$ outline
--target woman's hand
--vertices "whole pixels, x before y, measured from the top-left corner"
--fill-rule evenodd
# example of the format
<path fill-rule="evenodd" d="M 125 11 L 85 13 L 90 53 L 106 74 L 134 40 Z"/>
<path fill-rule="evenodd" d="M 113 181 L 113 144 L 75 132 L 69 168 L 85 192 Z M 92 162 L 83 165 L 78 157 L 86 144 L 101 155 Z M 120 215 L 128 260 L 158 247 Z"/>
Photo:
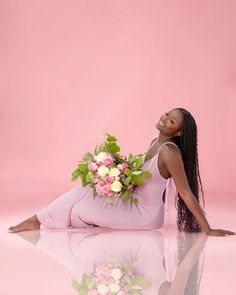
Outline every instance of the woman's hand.
<path fill-rule="evenodd" d="M 207 233 L 206 234 L 210 236 L 221 236 L 232 235 L 236 235 L 236 233 L 231 231 L 220 229 L 209 229 L 211 230 Z"/>

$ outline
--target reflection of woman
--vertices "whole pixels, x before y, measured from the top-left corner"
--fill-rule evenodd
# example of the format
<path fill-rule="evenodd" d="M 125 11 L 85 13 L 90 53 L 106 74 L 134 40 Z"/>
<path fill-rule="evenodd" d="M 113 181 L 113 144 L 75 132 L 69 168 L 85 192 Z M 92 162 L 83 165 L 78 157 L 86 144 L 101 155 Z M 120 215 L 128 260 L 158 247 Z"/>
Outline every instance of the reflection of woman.
<path fill-rule="evenodd" d="M 181 295 L 188 294 L 195 295 L 199 294 L 200 281 L 201 277 L 201 272 L 203 268 L 203 263 L 200 270 L 199 264 L 201 251 L 203 250 L 207 237 L 204 235 L 193 235 L 178 235 L 177 242 L 177 268 L 172 280 L 169 276 L 169 280 L 162 283 L 159 290 L 158 295 Z M 171 269 L 166 268 L 171 272 Z"/>
<path fill-rule="evenodd" d="M 94 200 L 92 196 L 92 189 L 88 187 L 82 187 L 81 184 L 58 198 L 47 207 L 40 211 L 35 215 L 19 224 L 8 229 L 13 232 L 39 229 L 40 223 L 49 228 L 87 227 L 95 225 L 115 229 L 150 229 L 159 228 L 163 225 L 164 211 L 165 192 L 167 180 L 172 177 L 178 190 L 177 215 L 177 226 L 180 231 L 194 232 L 198 232 L 202 230 L 208 235 L 217 235 L 236 234 L 230 231 L 218 229 L 211 229 L 208 223 L 204 213 L 199 204 L 199 183 L 201 186 L 201 181 L 199 173 L 197 146 L 197 129 L 195 121 L 191 114 L 186 110 L 178 108 L 162 115 L 156 126 L 159 131 L 159 137 L 153 141 L 145 156 L 145 162 L 142 168 L 147 168 L 153 173 L 153 177 L 143 186 L 139 186 L 134 193 L 138 198 L 139 202 L 137 206 L 127 203 L 125 204 L 118 198 L 113 205 L 107 203 L 106 198 L 102 197 L 98 197 Z"/>
<path fill-rule="evenodd" d="M 174 236 L 164 236 L 161 232 L 141 231 L 114 231 L 96 234 L 90 233 L 45 231 L 44 234 L 36 239 L 35 244 L 48 255 L 73 272 L 77 281 L 80 283 L 83 277 L 93 277 L 94 273 L 94 266 L 99 267 L 101 276 L 101 267 L 112 261 L 116 267 L 122 269 L 121 266 L 124 262 L 128 265 L 130 274 L 126 274 L 126 282 L 128 277 L 132 278 L 132 275 L 139 276 L 139 283 L 143 281 L 150 283 L 148 288 L 142 287 L 142 292 L 140 294 L 156 295 L 177 294 L 198 294 L 198 282 L 200 273 L 198 263 L 201 252 L 207 239 L 207 235 L 197 235 L 190 234 L 178 236 L 178 246 L 176 250 L 176 241 Z M 32 242 L 32 236 L 35 232 L 25 232 L 18 234 Z M 99 282 L 108 285 L 115 282 L 107 280 L 109 274 L 104 273 L 103 277 Z M 172 239 L 174 246 L 174 251 L 168 251 L 168 239 Z M 176 256 L 178 257 L 178 265 L 171 269 Z M 123 276 L 120 276 L 116 284 L 120 285 L 123 280 Z M 192 292 L 187 292 L 189 285 Z M 129 291 L 128 294 L 134 294 Z M 136 289 L 138 287 L 136 282 Z"/>

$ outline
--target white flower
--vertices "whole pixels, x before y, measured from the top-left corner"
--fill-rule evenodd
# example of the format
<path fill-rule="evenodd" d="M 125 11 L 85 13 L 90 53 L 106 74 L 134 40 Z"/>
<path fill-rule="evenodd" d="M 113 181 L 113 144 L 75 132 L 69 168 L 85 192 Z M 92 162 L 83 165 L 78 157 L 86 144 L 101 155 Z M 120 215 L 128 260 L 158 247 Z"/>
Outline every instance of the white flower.
<path fill-rule="evenodd" d="M 142 287 L 138 285 L 134 285 L 133 284 L 132 289 L 139 290 L 143 289 L 142 288 Z"/>
<path fill-rule="evenodd" d="M 114 280 L 119 280 L 120 279 L 122 275 L 122 270 L 121 272 L 120 268 L 114 268 L 113 270 L 112 268 L 111 275 Z"/>
<path fill-rule="evenodd" d="M 97 289 L 100 295 L 101 294 L 103 295 L 109 292 L 109 289 L 107 285 L 103 283 L 101 284 L 99 284 L 97 288 Z"/>
<path fill-rule="evenodd" d="M 110 187 L 112 191 L 116 192 L 120 192 L 122 187 L 122 185 L 120 181 L 116 180 L 111 184 L 111 187 Z"/>
<path fill-rule="evenodd" d="M 107 157 L 107 153 L 105 152 L 101 152 L 97 155 L 97 159 L 95 159 L 99 162 L 103 162 Z"/>
<path fill-rule="evenodd" d="M 133 171 L 132 174 L 134 175 L 138 175 L 142 174 L 142 171 Z"/>
<path fill-rule="evenodd" d="M 109 176 L 114 177 L 120 175 L 120 173 L 119 169 L 115 168 L 111 168 L 110 171 Z"/>
<path fill-rule="evenodd" d="M 109 168 L 107 168 L 107 167 L 103 165 L 99 167 L 97 172 L 99 176 L 104 177 L 109 174 Z"/>
<path fill-rule="evenodd" d="M 120 290 L 120 286 L 117 284 L 111 283 L 113 284 L 109 284 L 109 288 L 112 293 L 116 293 Z"/>

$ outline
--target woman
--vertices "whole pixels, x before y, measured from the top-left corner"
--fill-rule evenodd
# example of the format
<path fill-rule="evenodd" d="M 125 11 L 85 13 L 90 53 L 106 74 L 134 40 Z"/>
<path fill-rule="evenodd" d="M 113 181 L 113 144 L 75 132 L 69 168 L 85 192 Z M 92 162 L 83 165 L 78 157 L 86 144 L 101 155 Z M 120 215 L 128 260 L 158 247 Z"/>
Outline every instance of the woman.
<path fill-rule="evenodd" d="M 137 187 L 133 194 L 138 197 L 139 202 L 136 206 L 131 203 L 125 203 L 121 200 L 117 199 L 114 204 L 108 204 L 105 198 L 99 197 L 93 199 L 92 194 L 92 189 L 88 186 L 83 188 L 81 184 L 53 201 L 50 205 L 28 219 L 17 225 L 9 228 L 9 231 L 14 232 L 39 229 L 41 224 L 49 228 L 89 227 L 94 226 L 106 227 L 114 229 L 150 229 L 159 228 L 163 225 L 164 215 L 165 190 L 168 177 L 172 177 L 178 192 L 177 213 L 177 227 L 179 231 L 194 232 L 199 232 L 204 231 L 207 235 L 218 236 L 232 235 L 236 233 L 231 231 L 211 228 L 199 203 L 199 184 L 202 192 L 202 186 L 199 172 L 197 146 L 197 127 L 194 119 L 190 113 L 186 110 L 181 108 L 176 108 L 161 116 L 156 126 L 159 131 L 159 137 L 152 142 L 150 148 L 145 154 L 145 161 L 142 168 L 151 170 L 153 176 L 145 185 Z"/>

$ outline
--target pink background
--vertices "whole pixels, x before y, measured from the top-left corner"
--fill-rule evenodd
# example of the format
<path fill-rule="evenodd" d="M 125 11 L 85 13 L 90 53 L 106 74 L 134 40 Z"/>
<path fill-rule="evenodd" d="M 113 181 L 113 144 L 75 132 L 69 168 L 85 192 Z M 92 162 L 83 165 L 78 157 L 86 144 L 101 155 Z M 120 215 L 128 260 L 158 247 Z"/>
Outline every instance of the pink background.
<path fill-rule="evenodd" d="M 0 62 L 1 74 L 0 80 L 1 86 L 1 190 L 0 201 L 5 205 L 4 210 L 8 210 L 7 203 L 14 201 L 16 209 L 22 199 L 44 200 L 44 204 L 76 185 L 70 181 L 71 173 L 84 153 L 102 141 L 101 137 L 106 131 L 117 136 L 124 154 L 130 151 L 140 153 L 147 149 L 152 139 L 158 135 L 155 125 L 161 114 L 175 107 L 183 107 L 188 109 L 197 120 L 199 131 L 199 156 L 201 173 L 207 198 L 224 203 L 225 199 L 234 201 L 236 193 L 235 153 L 236 147 L 235 127 L 236 121 L 236 16 L 236 2 L 215 0 L 199 1 L 74 1 L 63 0 L 59 1 L 26 1 L 0 0 L 1 19 L 0 30 L 1 54 Z M 223 201 L 218 196 L 224 196 Z"/>
<path fill-rule="evenodd" d="M 16 235 L 5 232 L 8 227 L 16 224 L 33 214 L 58 196 L 77 184 L 70 181 L 71 174 L 81 156 L 101 141 L 101 137 L 106 131 L 116 135 L 124 153 L 131 151 L 139 153 L 147 149 L 152 139 L 158 135 L 155 125 L 161 114 L 174 107 L 184 107 L 191 111 L 197 121 L 199 130 L 199 161 L 208 205 L 207 215 L 212 227 L 235 230 L 236 187 L 235 156 L 236 144 L 235 128 L 236 120 L 236 1 L 210 0 L 200 1 L 116 0 L 39 0 L 0 0 L 0 111 L 1 127 L 0 162 L 0 258 L 2 265 L 0 294 L 13 295 L 17 287 L 18 294 L 46 293 L 63 294 L 77 294 L 70 286 L 71 272 L 62 265 L 58 264 L 39 249 Z M 209 288 L 215 294 L 231 293 L 235 288 L 235 237 L 210 237 L 206 249 L 206 257 L 200 292 L 209 295 Z"/>

